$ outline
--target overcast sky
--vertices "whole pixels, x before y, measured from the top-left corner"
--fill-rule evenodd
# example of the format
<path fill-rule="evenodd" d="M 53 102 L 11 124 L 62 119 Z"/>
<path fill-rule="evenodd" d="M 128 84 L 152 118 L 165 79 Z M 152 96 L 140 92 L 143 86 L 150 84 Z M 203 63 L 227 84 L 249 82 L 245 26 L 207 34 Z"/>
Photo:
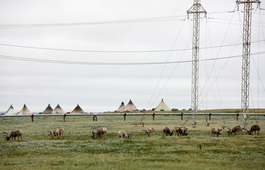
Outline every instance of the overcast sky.
<path fill-rule="evenodd" d="M 126 105 L 131 98 L 138 109 L 148 109 L 156 107 L 162 98 L 170 108 L 187 109 L 191 107 L 191 62 L 182 62 L 173 64 L 115 65 L 93 65 L 83 64 L 88 62 L 109 63 L 143 63 L 158 62 L 187 61 L 192 59 L 192 20 L 187 20 L 186 11 L 193 5 L 193 0 L 74 0 L 14 0 L 10 1 L 0 0 L 0 111 L 6 111 L 11 104 L 19 111 L 25 103 L 31 111 L 36 112 L 43 111 L 49 103 L 54 108 L 58 103 L 66 111 L 72 111 L 78 103 L 86 112 L 97 111 L 112 111 L 118 108 L 122 100 Z M 201 18 L 200 43 L 200 59 L 209 59 L 242 55 L 242 13 L 235 10 L 236 4 L 234 0 L 202 0 L 202 5 L 208 13 L 207 18 Z M 199 71 L 199 109 L 241 108 L 241 57 L 208 61 L 201 61 Z M 251 53 L 261 54 L 251 56 L 250 95 L 250 108 L 265 108 L 265 56 L 264 52 L 265 48 L 265 10 L 253 10 Z M 72 64 L 36 62 L 32 59 L 43 59 L 80 62 Z M 73 51 L 52 50 L 26 47 L 35 47 L 72 50 Z M 265 1 L 261 0 L 261 8 L 264 8 Z M 85 50 L 106 51 L 104 52 L 89 52 Z M 149 52 L 154 50 L 168 50 L 160 52 Z M 29 57 L 31 61 L 19 61 Z M 239 8 L 243 11 L 243 5 Z"/>

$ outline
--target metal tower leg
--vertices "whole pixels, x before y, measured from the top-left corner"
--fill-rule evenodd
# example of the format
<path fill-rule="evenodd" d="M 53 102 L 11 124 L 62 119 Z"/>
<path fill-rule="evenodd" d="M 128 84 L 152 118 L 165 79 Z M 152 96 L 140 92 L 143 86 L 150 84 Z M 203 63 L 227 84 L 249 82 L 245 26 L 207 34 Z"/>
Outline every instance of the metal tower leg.
<path fill-rule="evenodd" d="M 192 6 L 187 12 L 188 16 L 190 15 L 188 14 L 193 14 L 193 32 L 192 51 L 192 74 L 191 101 L 191 108 L 193 112 L 193 127 L 196 127 L 196 116 L 198 112 L 198 94 L 199 74 L 199 48 L 200 28 L 200 14 L 203 13 L 206 15 L 207 12 L 205 10 L 200 3 L 200 0 L 194 0 L 194 4 Z"/>
<path fill-rule="evenodd" d="M 255 3 L 260 4 L 260 0 L 236 0 L 238 11 L 239 9 L 239 4 L 244 4 L 243 33 L 243 37 L 242 66 L 242 75 L 241 94 L 241 110 L 244 116 L 243 127 L 246 128 L 247 124 L 247 115 L 249 112 L 249 96 L 250 76 L 250 59 L 251 39 L 251 29 L 252 9 L 252 4 Z"/>

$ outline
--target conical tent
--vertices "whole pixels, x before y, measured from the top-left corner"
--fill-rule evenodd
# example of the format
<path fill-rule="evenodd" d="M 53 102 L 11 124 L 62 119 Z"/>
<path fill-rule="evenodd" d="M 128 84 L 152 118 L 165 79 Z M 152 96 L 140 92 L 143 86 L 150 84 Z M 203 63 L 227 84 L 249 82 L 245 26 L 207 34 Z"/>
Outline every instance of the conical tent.
<path fill-rule="evenodd" d="M 22 109 L 18 114 L 19 115 L 25 115 L 32 114 L 32 112 L 28 109 L 26 105 L 24 104 L 23 108 Z"/>
<path fill-rule="evenodd" d="M 155 111 L 171 111 L 171 107 L 170 109 L 165 103 L 163 99 L 162 99 L 160 103 L 155 109 Z"/>
<path fill-rule="evenodd" d="M 61 105 L 58 104 L 53 111 L 52 114 L 65 114 L 64 110 L 59 106 Z"/>
<path fill-rule="evenodd" d="M 124 102 L 122 102 L 117 111 L 119 112 L 123 112 L 125 108 Z"/>
<path fill-rule="evenodd" d="M 135 111 L 138 109 L 136 107 L 131 100 L 129 102 L 124 109 L 124 111 Z"/>
<path fill-rule="evenodd" d="M 3 114 L 6 115 L 16 115 L 17 113 L 17 112 L 13 107 L 12 105 L 11 105 L 8 110 Z"/>
<path fill-rule="evenodd" d="M 85 113 L 82 108 L 78 105 L 77 105 L 73 111 L 70 113 Z"/>
<path fill-rule="evenodd" d="M 51 104 L 49 104 L 46 109 L 41 113 L 44 114 L 52 114 L 53 110 L 51 106 L 49 105 Z"/>

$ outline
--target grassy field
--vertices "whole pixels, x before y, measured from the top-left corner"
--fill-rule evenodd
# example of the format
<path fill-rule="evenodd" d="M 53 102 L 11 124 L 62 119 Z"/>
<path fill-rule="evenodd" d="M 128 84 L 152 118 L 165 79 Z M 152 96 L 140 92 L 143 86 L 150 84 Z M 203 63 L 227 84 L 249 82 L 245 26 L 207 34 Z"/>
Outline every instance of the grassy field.
<path fill-rule="evenodd" d="M 123 117 L 103 117 L 98 117 L 98 122 L 93 122 L 91 117 L 68 117 L 64 123 L 62 117 L 36 117 L 32 123 L 30 117 L 22 118 L 0 118 L 0 125 L 1 131 L 9 132 L 15 129 L 23 129 L 23 141 L 5 141 L 3 136 L 0 142 L 0 169 L 108 169 L 178 169 L 182 168 L 189 169 L 265 169 L 265 131 L 265 116 L 259 116 L 250 117 L 248 128 L 252 125 L 258 123 L 261 127 L 260 135 L 255 135 L 249 136 L 244 132 L 240 135 L 230 136 L 224 131 L 220 137 L 211 137 L 210 129 L 214 127 L 222 127 L 224 120 L 227 125 L 232 127 L 241 123 L 232 116 L 212 116 L 209 127 L 205 126 L 205 120 L 208 116 L 197 116 L 198 124 L 196 128 L 192 128 L 190 120 L 185 124 L 189 129 L 189 136 L 162 136 L 162 127 L 167 126 L 171 129 L 180 125 L 190 118 L 189 116 L 184 117 L 185 120 L 181 121 L 179 116 L 157 116 L 154 122 L 151 116 L 147 117 L 127 116 L 127 120 L 123 122 Z M 65 139 L 51 139 L 48 135 L 47 131 L 62 126 L 65 130 Z M 91 139 L 91 132 L 99 127 L 107 127 L 108 133 L 105 138 L 98 140 Z M 132 139 L 128 142 L 118 138 L 117 132 L 121 129 L 132 135 Z M 155 130 L 155 134 L 149 138 L 142 131 L 152 126 Z M 140 122 L 142 118 L 146 127 L 134 126 L 135 122 Z"/>

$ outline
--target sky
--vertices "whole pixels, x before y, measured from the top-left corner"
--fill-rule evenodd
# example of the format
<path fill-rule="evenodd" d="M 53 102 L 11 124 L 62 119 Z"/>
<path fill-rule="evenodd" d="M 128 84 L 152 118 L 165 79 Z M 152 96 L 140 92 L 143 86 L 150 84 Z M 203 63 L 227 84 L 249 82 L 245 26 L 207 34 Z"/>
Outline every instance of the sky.
<path fill-rule="evenodd" d="M 175 0 L 79 0 L 14 0 L 10 1 L 0 0 L 0 111 L 6 111 L 11 104 L 19 111 L 25 103 L 32 112 L 42 112 L 50 103 L 53 108 L 58 104 L 66 111 L 72 111 L 78 103 L 87 112 L 115 111 L 120 106 L 121 102 L 128 103 L 130 98 L 138 109 L 150 109 L 156 107 L 162 98 L 170 108 L 185 109 L 191 108 L 191 89 L 192 31 L 193 21 L 191 15 L 188 20 L 186 12 L 193 4 L 192 0 L 179 1 Z M 199 109 L 241 108 L 242 37 L 243 21 L 243 5 L 237 12 L 235 0 L 201 0 L 202 5 L 207 12 L 207 16 L 201 15 L 200 30 L 200 45 L 199 84 Z M 261 0 L 261 9 L 256 11 L 256 5 L 253 5 L 251 48 L 250 71 L 250 97 L 249 102 L 250 108 L 265 108 L 265 52 L 265 1 Z"/>

